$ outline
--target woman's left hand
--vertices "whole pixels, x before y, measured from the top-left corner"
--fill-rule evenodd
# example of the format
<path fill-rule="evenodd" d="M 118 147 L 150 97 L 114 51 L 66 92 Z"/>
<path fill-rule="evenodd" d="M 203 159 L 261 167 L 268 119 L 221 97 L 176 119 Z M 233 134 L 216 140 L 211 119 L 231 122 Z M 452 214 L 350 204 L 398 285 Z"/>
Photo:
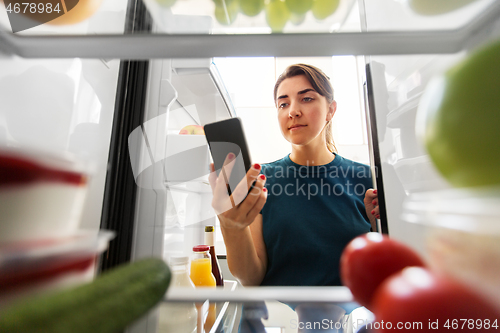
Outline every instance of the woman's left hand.
<path fill-rule="evenodd" d="M 366 191 L 364 199 L 365 209 L 366 207 L 366 212 L 372 226 L 372 230 L 376 232 L 376 219 L 380 219 L 380 213 L 378 203 L 378 199 L 377 190 L 370 189 Z"/>

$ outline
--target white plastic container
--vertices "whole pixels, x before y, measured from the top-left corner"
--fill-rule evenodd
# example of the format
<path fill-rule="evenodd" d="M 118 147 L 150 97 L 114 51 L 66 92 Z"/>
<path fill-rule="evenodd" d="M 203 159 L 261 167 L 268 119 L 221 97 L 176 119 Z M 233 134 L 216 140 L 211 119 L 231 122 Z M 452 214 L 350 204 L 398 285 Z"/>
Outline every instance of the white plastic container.
<path fill-rule="evenodd" d="M 85 167 L 69 155 L 44 152 L 25 149 L 14 149 L 0 146 L 0 243 L 59 237 L 64 237 L 72 234 L 78 229 L 86 195 L 88 179 L 88 173 Z"/>
<path fill-rule="evenodd" d="M 198 313 L 194 303 L 184 302 L 179 303 L 175 302 L 162 302 L 159 309 L 160 316 L 158 330 L 159 333 L 178 332 L 192 333 L 197 331 L 197 323 Z M 169 261 L 172 274 L 172 277 L 169 289 L 185 289 L 194 290 L 195 286 L 194 285 L 189 277 L 189 256 L 172 256 Z"/>
<path fill-rule="evenodd" d="M 500 311 L 500 188 L 483 188 L 471 190 L 457 189 L 424 193 L 412 194 L 405 203 L 402 217 L 404 221 L 421 225 L 425 230 L 427 258 L 432 269 L 448 275 L 461 281 L 491 301 Z"/>
<path fill-rule="evenodd" d="M 109 241 L 114 237 L 114 232 L 102 230 L 98 232 L 80 231 L 69 237 L 26 242 L 21 242 L 6 244 L 0 244 L 0 307 L 16 299 L 47 292 L 59 290 L 80 284 L 92 281 L 95 275 L 95 266 L 98 256 L 108 248 Z"/>

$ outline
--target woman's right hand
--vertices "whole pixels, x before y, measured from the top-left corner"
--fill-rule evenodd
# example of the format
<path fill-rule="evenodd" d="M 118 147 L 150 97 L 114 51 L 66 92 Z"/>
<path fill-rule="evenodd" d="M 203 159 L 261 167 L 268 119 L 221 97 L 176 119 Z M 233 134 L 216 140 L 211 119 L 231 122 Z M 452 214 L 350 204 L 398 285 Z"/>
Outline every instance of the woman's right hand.
<path fill-rule="evenodd" d="M 218 178 L 213 163 L 210 166 L 210 172 L 209 180 L 213 194 L 212 206 L 217 214 L 223 228 L 238 229 L 243 229 L 251 224 L 264 206 L 267 198 L 267 190 L 264 186 L 266 178 L 263 174 L 259 175 L 261 167 L 259 164 L 254 164 L 252 168 L 248 171 L 245 178 L 239 183 L 230 196 L 228 194 L 228 185 L 225 179 L 229 179 L 230 175 L 235 163 L 235 155 L 231 153 L 227 156 Z M 256 182 L 250 192 L 248 192 L 254 181 Z"/>

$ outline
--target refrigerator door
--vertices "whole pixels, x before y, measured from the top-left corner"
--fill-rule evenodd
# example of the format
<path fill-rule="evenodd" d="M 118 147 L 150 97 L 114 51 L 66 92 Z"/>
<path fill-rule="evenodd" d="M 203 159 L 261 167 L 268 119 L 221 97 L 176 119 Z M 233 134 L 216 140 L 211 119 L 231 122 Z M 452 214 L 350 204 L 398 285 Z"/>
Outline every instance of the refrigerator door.
<path fill-rule="evenodd" d="M 208 181 L 210 157 L 206 140 L 204 135 L 179 134 L 183 128 L 199 129 L 203 124 L 229 118 L 236 114 L 215 66 L 210 59 L 197 59 L 187 60 L 166 59 L 151 61 L 148 97 L 144 124 L 131 132 L 129 136 L 130 160 L 133 166 L 134 177 L 139 188 L 133 254 L 134 258 L 154 255 L 168 257 L 173 254 L 190 256 L 193 246 L 203 243 L 204 225 L 215 225 L 215 215 L 211 207 L 211 191 Z M 152 196 L 157 198 L 151 201 Z"/>
<path fill-rule="evenodd" d="M 134 223 L 134 236 L 131 256 L 132 260 L 152 256 L 163 257 L 169 264 L 171 256 L 191 256 L 193 246 L 204 243 L 204 229 L 206 225 L 216 225 L 216 216 L 211 206 L 212 194 L 208 180 L 210 157 L 208 146 L 205 137 L 202 133 L 188 133 L 190 129 L 199 131 L 204 124 L 235 116 L 235 111 L 217 69 L 210 59 L 164 59 L 150 61 L 147 97 L 143 124 L 132 131 L 128 138 L 130 159 L 137 188 L 137 199 Z M 130 332 L 155 332 L 158 321 L 156 312 L 130 328 Z M 188 130 L 184 135 L 182 129 Z"/>
<path fill-rule="evenodd" d="M 416 117 L 421 97 L 428 83 L 433 77 L 442 73 L 464 58 L 475 49 L 499 36 L 498 22 L 493 21 L 492 28 L 483 30 L 470 39 L 467 47 L 459 52 L 448 54 L 410 54 L 406 55 L 366 56 L 366 99 L 372 138 L 372 164 L 379 176 L 377 185 L 382 208 L 385 212 L 381 216 L 381 229 L 395 238 L 404 241 L 426 256 L 425 241 L 426 228 L 420 225 L 406 222 L 402 219 L 404 203 L 414 193 L 424 193 L 450 189 L 451 187 L 437 171 L 429 157 L 416 130 Z M 374 31 L 400 29 L 423 29 L 436 30 L 455 29 L 465 26 L 477 18 L 478 14 L 494 2 L 488 1 L 475 1 L 462 8 L 454 9 L 439 15 L 435 14 L 422 14 L 423 8 L 411 10 L 419 1 L 408 1 L 405 7 L 401 3 L 382 1 L 364 1 L 364 28 L 368 31 Z M 377 9 L 383 5 L 386 10 L 382 13 Z"/>

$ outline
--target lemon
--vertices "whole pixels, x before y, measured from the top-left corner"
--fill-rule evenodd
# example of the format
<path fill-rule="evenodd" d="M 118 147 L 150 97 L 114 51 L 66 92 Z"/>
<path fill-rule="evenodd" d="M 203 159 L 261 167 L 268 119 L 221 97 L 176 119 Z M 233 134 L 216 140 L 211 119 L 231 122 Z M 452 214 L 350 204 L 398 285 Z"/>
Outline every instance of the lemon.
<path fill-rule="evenodd" d="M 264 7 L 264 0 L 240 0 L 239 2 L 240 10 L 242 13 L 248 16 L 252 17 L 257 15 L 261 12 Z"/>
<path fill-rule="evenodd" d="M 319 20 L 322 20 L 328 17 L 334 13 L 337 9 L 339 5 L 340 1 L 341 0 L 314 0 L 313 3 L 311 11 L 312 11 L 314 17 Z"/>
<path fill-rule="evenodd" d="M 440 76 L 433 79 L 426 88 L 418 110 L 418 120 L 417 125 L 425 146 L 432 161 L 440 173 L 455 187 L 470 187 L 492 185 L 500 185 L 500 130 L 500 39 L 478 50 Z"/>
<path fill-rule="evenodd" d="M 277 32 L 281 32 L 285 26 L 290 16 L 290 13 L 284 1 L 278 0 L 270 0 L 265 7 L 266 16 L 266 20 L 273 33 Z"/>
<path fill-rule="evenodd" d="M 290 12 L 296 14 L 304 14 L 311 9 L 313 4 L 313 0 L 285 0 L 285 4 L 286 4 Z"/>

